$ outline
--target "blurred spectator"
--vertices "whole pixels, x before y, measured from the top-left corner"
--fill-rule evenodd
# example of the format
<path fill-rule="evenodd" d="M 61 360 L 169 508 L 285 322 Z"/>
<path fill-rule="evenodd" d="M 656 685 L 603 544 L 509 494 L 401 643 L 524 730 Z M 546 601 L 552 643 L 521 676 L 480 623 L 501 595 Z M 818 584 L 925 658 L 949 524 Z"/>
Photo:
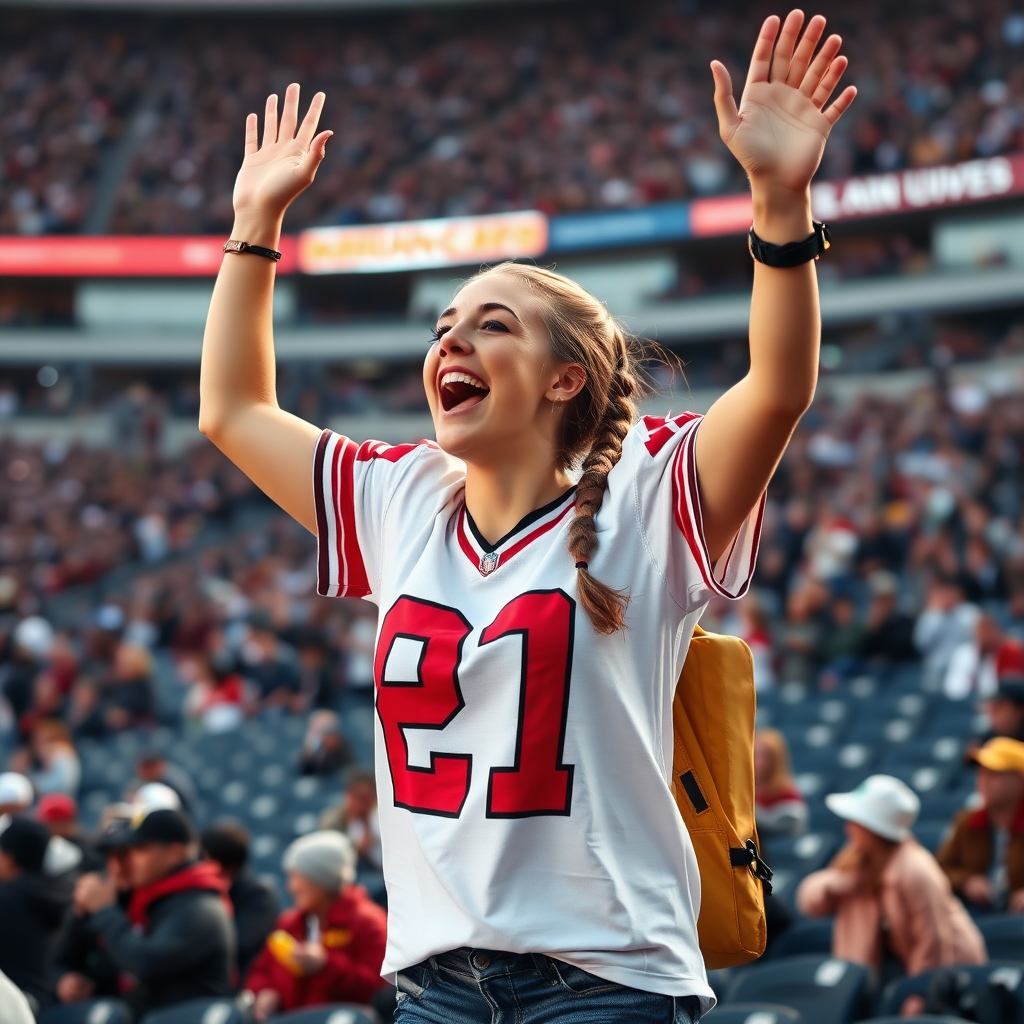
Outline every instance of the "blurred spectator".
<path fill-rule="evenodd" d="M 117 647 L 111 672 L 103 681 L 100 697 L 103 721 L 107 729 L 115 731 L 152 722 L 154 713 L 154 695 L 152 677 L 152 659 L 149 651 L 144 647 L 123 643 Z"/>
<path fill-rule="evenodd" d="M 808 811 L 803 796 L 797 788 L 791 772 L 788 746 L 784 737 L 777 729 L 763 728 L 756 731 L 754 745 L 754 774 L 756 809 L 756 823 L 759 836 L 766 840 L 773 836 L 790 836 L 802 834 L 807 829 Z"/>
<path fill-rule="evenodd" d="M 34 681 L 53 646 L 54 632 L 49 622 L 41 616 L 30 616 L 20 621 L 14 631 L 11 641 L 11 656 L 0 668 L 0 692 L 9 705 L 17 725 L 23 730 L 26 716 L 31 707 Z"/>
<path fill-rule="evenodd" d="M 188 657 L 180 659 L 178 667 L 179 677 L 190 686 L 184 705 L 185 713 L 200 724 L 205 731 L 213 733 L 229 732 L 239 728 L 243 721 L 244 679 L 232 668 L 220 668 L 216 661 L 200 657 Z"/>
<path fill-rule="evenodd" d="M 77 805 L 74 799 L 64 794 L 53 793 L 41 798 L 36 809 L 36 818 L 46 826 L 51 836 L 60 838 L 74 845 L 81 853 L 76 865 L 83 871 L 95 871 L 102 867 L 102 858 L 80 824 Z"/>
<path fill-rule="evenodd" d="M 35 1024 L 35 1016 L 23 992 L 14 985 L 7 976 L 0 972 L 0 1019 L 6 1024 Z"/>
<path fill-rule="evenodd" d="M 775 685 L 776 681 L 773 661 L 774 657 L 768 620 L 755 592 L 750 592 L 737 603 L 738 621 L 738 634 L 749 646 L 753 660 L 755 686 L 758 691 L 769 689 Z"/>
<path fill-rule="evenodd" d="M 350 746 L 342 733 L 340 717 L 334 712 L 323 708 L 312 713 L 310 717 L 300 756 L 300 770 L 302 774 L 323 775 L 332 774 L 353 762 L 354 756 Z"/>
<path fill-rule="evenodd" d="M 68 919 L 57 946 L 55 958 L 56 994 L 61 1004 L 95 998 L 120 996 L 119 968 L 111 958 L 97 933 L 92 929 L 89 913 L 76 897 L 72 914 Z M 131 825 L 130 818 L 117 813 L 115 804 L 115 814 L 109 818 L 96 843 L 96 848 L 103 857 L 106 875 L 116 891 L 116 905 L 127 912 L 132 890 L 128 861 L 128 850 L 124 844 Z"/>
<path fill-rule="evenodd" d="M 812 916 L 835 915 L 832 955 L 881 972 L 886 955 L 894 956 L 908 976 L 941 966 L 986 962 L 987 956 L 981 934 L 951 890 L 950 884 L 932 855 L 915 841 L 910 831 L 921 807 L 917 796 L 907 785 L 890 776 L 875 774 L 850 793 L 830 794 L 825 800 L 831 810 L 846 821 L 847 844 L 826 869 L 811 874 L 801 882 L 795 898 L 800 912 Z M 902 1011 L 922 1012 L 924 1006 L 916 1001 Z"/>
<path fill-rule="evenodd" d="M 1024 912 L 1024 743 L 1007 737 L 997 737 L 990 740 L 972 755 L 972 760 L 977 765 L 976 778 L 977 789 L 983 803 L 979 809 L 962 811 L 954 821 L 953 830 L 938 853 L 938 859 L 957 893 L 967 902 L 979 910 L 1006 910 L 1017 913 Z"/>
<path fill-rule="evenodd" d="M 71 905 L 71 880 L 48 877 L 42 872 L 50 835 L 45 825 L 22 816 L 14 816 L 0 834 L 0 970 L 41 1008 L 50 1002 L 53 957 L 60 928 Z"/>
<path fill-rule="evenodd" d="M 385 984 L 380 975 L 386 943 L 386 915 L 355 882 L 356 853 L 348 839 L 334 831 L 313 832 L 294 841 L 285 852 L 282 863 L 296 907 L 283 913 L 249 973 L 244 987 L 254 995 L 253 1017 L 261 1023 L 274 1013 L 334 1002 L 367 1003 Z"/>
<path fill-rule="evenodd" d="M 202 850 L 208 858 L 218 864 L 229 885 L 228 895 L 233 906 L 238 970 L 243 978 L 273 928 L 279 912 L 277 893 L 273 887 L 255 876 L 247 864 L 250 842 L 249 832 L 241 823 L 230 819 L 224 819 L 211 824 L 201 834 Z"/>
<path fill-rule="evenodd" d="M 114 879 L 93 874 L 80 878 L 74 899 L 83 912 L 91 915 L 90 928 L 102 941 L 112 962 L 135 982 L 124 997 L 139 1018 L 149 1011 L 192 999 L 230 995 L 235 952 L 226 883 L 215 863 L 195 861 L 196 839 L 190 820 L 180 811 L 161 809 L 148 812 L 127 835 L 129 874 L 133 892 L 126 911 L 117 905 L 118 889 Z"/>
<path fill-rule="evenodd" d="M 32 785 L 28 778 L 18 772 L 2 772 L 0 776 L 0 816 L 20 814 L 28 810 L 32 805 L 34 798 Z"/>
<path fill-rule="evenodd" d="M 984 705 L 984 710 L 989 720 L 990 731 L 986 739 L 1001 736 L 1024 742 L 1024 678 L 1017 676 L 1005 676 L 1000 679 L 996 692 Z"/>
<path fill-rule="evenodd" d="M 841 591 L 832 597 L 822 631 L 815 646 L 815 660 L 824 672 L 831 673 L 836 679 L 846 679 L 859 668 L 859 657 L 864 637 L 864 626 L 859 620 L 856 602 L 850 594 Z"/>
<path fill-rule="evenodd" d="M 962 699 L 968 696 L 986 698 L 996 694 L 999 679 L 1004 676 L 1024 676 L 1024 645 L 1018 640 L 1007 637 L 991 615 L 981 615 L 976 622 L 972 639 L 958 646 L 952 653 L 944 681 L 944 691 L 949 699 Z"/>
<path fill-rule="evenodd" d="M 133 818 L 140 808 L 144 808 L 148 812 L 152 810 L 162 809 L 178 811 L 182 811 L 182 802 L 177 791 L 164 783 L 160 782 L 150 782 L 140 786 L 131 794 L 130 807 Z"/>
<path fill-rule="evenodd" d="M 71 797 L 77 796 L 81 775 L 80 762 L 67 725 L 59 719 L 38 719 L 32 727 L 29 744 L 31 759 L 28 772 L 36 792 L 41 796 L 52 794 L 61 794 Z"/>
<path fill-rule="evenodd" d="M 161 783 L 174 791 L 179 799 L 181 809 L 190 817 L 194 816 L 198 800 L 194 783 L 188 773 L 181 767 L 167 760 L 163 752 L 153 746 L 143 750 L 136 761 L 136 776 L 141 784 Z"/>
<path fill-rule="evenodd" d="M 888 665 L 912 662 L 919 656 L 913 642 L 914 620 L 900 611 L 898 605 L 899 581 L 895 574 L 885 569 L 877 569 L 868 576 L 867 583 L 870 600 L 865 621 L 865 629 L 859 652 L 863 659 L 874 665 Z"/>
<path fill-rule="evenodd" d="M 974 639 L 974 631 L 981 614 L 979 608 L 965 600 L 962 584 L 956 577 L 939 575 L 932 580 L 924 607 L 914 627 L 914 644 L 923 657 L 923 666 L 927 678 L 934 683 L 944 684 L 955 651 L 964 644 L 970 644 Z"/>
<path fill-rule="evenodd" d="M 250 631 L 242 649 L 243 675 L 253 686 L 255 699 L 260 709 L 279 708 L 297 713 L 303 711 L 306 703 L 302 695 L 297 653 L 294 648 L 282 641 L 273 630 L 269 615 L 261 614 L 251 615 L 249 623 Z"/>
<path fill-rule="evenodd" d="M 360 864 L 373 871 L 380 871 L 382 864 L 380 829 L 377 805 L 376 779 L 372 769 L 356 767 L 347 773 L 345 787 L 341 803 L 338 807 L 324 811 L 320 820 L 320 828 L 340 831 L 345 834 L 351 842 L 358 856 Z"/>

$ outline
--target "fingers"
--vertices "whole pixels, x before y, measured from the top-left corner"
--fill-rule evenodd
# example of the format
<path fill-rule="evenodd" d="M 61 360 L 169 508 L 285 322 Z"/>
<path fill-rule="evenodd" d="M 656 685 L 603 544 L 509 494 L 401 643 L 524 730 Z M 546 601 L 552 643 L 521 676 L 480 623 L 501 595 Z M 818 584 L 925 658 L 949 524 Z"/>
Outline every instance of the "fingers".
<path fill-rule="evenodd" d="M 817 95 L 818 89 L 832 69 L 836 58 L 842 44 L 842 38 L 836 34 L 829 36 L 801 80 L 791 79 L 791 84 L 795 85 L 807 96 L 811 98 Z M 828 97 L 827 92 L 821 102 L 817 104 L 820 108 Z M 831 86 L 834 88 L 835 80 Z"/>
<path fill-rule="evenodd" d="M 321 133 L 311 140 L 306 156 L 307 161 L 312 165 L 312 169 L 314 173 L 325 156 L 327 142 L 334 133 L 328 130 Z"/>
<path fill-rule="evenodd" d="M 263 142 L 264 146 L 272 145 L 277 142 L 278 126 L 278 96 L 272 93 L 266 100 Z"/>
<path fill-rule="evenodd" d="M 828 66 L 827 70 L 810 97 L 812 101 L 818 109 L 822 109 L 828 101 L 831 95 L 838 84 L 848 64 L 848 59 L 844 56 L 837 56 Z"/>
<path fill-rule="evenodd" d="M 853 86 L 848 86 L 840 95 L 834 103 L 822 112 L 831 125 L 833 126 L 853 102 L 857 94 L 857 89 Z"/>
<path fill-rule="evenodd" d="M 291 83 L 286 90 L 278 138 L 282 141 L 289 141 L 295 137 L 298 120 L 298 109 L 300 88 L 297 83 Z"/>
<path fill-rule="evenodd" d="M 259 146 L 258 139 L 258 118 L 256 114 L 252 113 L 247 115 L 245 126 L 245 135 L 244 154 L 247 156 L 257 152 Z"/>
<path fill-rule="evenodd" d="M 816 14 L 809 22 L 791 60 L 786 80 L 788 84 L 799 87 L 804 80 L 805 74 L 813 59 L 815 50 L 823 34 L 826 22 L 825 17 Z"/>
<path fill-rule="evenodd" d="M 780 19 L 775 15 L 771 15 L 765 21 L 762 26 L 752 54 L 747 80 L 747 85 L 757 82 L 768 82 L 771 67 L 772 51 L 779 31 Z"/>
<path fill-rule="evenodd" d="M 304 147 L 310 147 L 325 101 L 325 93 L 317 92 L 311 101 L 309 109 L 298 130 L 297 137 Z"/>
<path fill-rule="evenodd" d="M 804 13 L 796 8 L 788 14 L 779 34 L 771 66 L 770 79 L 776 82 L 786 82 L 789 68 L 793 58 L 795 46 L 804 22 Z"/>
<path fill-rule="evenodd" d="M 719 121 L 720 133 L 723 139 L 730 136 L 735 125 L 740 120 L 733 92 L 731 77 L 724 64 L 718 61 L 712 61 L 711 68 L 715 84 L 714 101 Z"/>

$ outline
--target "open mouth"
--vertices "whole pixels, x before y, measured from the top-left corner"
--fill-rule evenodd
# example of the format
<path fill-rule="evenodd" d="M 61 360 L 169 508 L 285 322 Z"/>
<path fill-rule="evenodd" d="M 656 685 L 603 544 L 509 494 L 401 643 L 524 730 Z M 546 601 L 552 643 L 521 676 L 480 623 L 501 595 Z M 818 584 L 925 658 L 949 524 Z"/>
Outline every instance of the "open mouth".
<path fill-rule="evenodd" d="M 445 412 L 458 408 L 467 409 L 480 403 L 489 394 L 489 389 L 483 381 L 473 375 L 463 371 L 448 371 L 441 376 L 439 387 L 440 401 Z"/>

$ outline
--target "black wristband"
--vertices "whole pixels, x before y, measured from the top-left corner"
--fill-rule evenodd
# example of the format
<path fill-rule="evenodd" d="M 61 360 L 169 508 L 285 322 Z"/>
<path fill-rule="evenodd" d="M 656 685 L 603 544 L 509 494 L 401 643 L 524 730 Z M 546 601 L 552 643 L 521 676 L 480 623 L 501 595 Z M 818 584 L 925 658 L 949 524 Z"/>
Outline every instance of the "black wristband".
<path fill-rule="evenodd" d="M 765 242 L 757 236 L 751 226 L 748 235 L 748 249 L 753 259 L 768 266 L 779 268 L 790 268 L 802 265 L 818 258 L 820 254 L 830 248 L 830 235 L 826 225 L 817 221 L 812 221 L 814 230 L 810 236 L 800 241 L 777 245 Z"/>
<path fill-rule="evenodd" d="M 228 253 L 251 253 L 275 261 L 279 261 L 282 257 L 282 252 L 265 247 L 250 244 L 244 241 L 230 240 L 230 239 L 223 244 L 223 252 Z"/>

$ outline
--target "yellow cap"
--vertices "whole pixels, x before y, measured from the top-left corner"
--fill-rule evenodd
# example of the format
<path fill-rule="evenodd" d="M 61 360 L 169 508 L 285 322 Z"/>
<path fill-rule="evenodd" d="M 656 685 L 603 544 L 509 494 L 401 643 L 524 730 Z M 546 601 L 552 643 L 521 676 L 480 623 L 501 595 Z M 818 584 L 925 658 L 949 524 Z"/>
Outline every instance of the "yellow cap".
<path fill-rule="evenodd" d="M 1005 737 L 995 737 L 987 742 L 975 753 L 970 760 L 994 772 L 1013 772 L 1024 775 L 1024 742 Z"/>

